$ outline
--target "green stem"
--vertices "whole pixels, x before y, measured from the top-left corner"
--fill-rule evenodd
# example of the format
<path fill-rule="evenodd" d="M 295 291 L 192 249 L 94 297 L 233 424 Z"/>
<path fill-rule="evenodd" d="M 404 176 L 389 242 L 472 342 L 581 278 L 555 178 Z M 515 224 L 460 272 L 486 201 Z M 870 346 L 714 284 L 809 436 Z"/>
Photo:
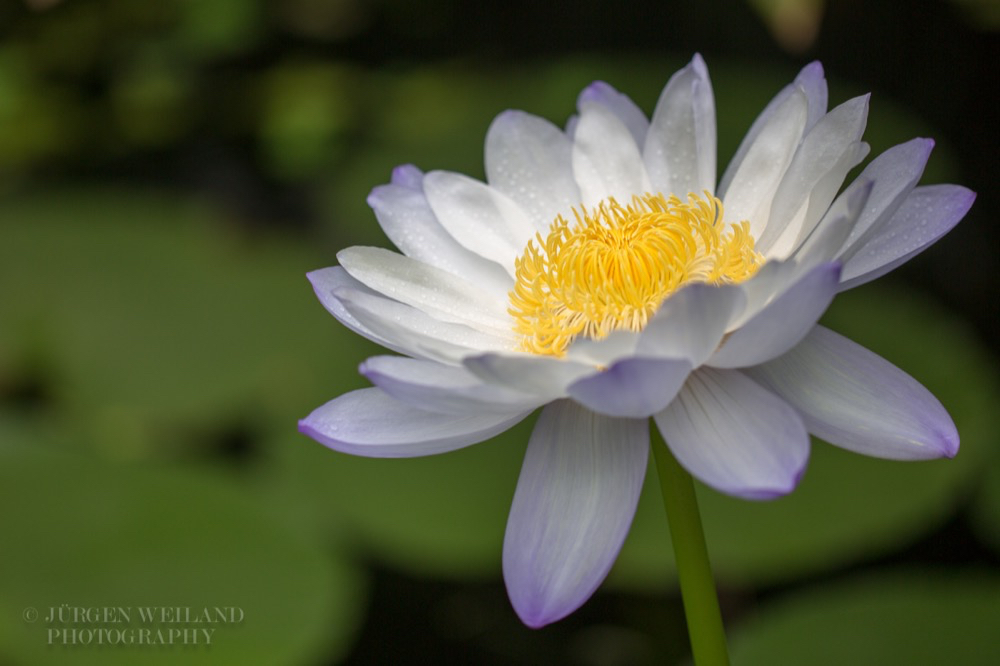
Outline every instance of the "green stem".
<path fill-rule="evenodd" d="M 655 423 L 651 423 L 651 442 L 674 549 L 680 586 L 695 666 L 726 666 L 729 662 L 726 640 L 713 577 L 709 560 L 692 478 L 679 464 L 663 440 Z"/>

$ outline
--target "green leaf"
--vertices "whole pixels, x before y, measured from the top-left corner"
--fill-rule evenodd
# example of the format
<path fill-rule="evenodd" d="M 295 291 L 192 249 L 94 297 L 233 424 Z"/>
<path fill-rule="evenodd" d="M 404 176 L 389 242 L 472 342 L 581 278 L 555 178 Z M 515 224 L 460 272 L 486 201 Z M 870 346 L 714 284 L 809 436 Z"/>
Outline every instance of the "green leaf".
<path fill-rule="evenodd" d="M 0 590 L 0 662 L 40 664 L 168 664 L 180 660 L 193 664 L 244 663 L 281 665 L 312 662 L 345 654 L 357 627 L 361 582 L 353 569 L 276 520 L 263 506 L 220 476 L 181 470 L 112 465 L 74 456 L 0 451 L 0 504 L 6 508 L 0 517 Z M 172 645 L 139 645 L 141 630 L 161 631 L 212 628 L 209 646 L 203 633 L 175 634 Z M 213 616 L 216 608 L 229 609 L 231 621 L 212 624 L 185 623 L 179 618 L 201 614 L 207 608 Z M 147 623 L 138 608 L 190 609 L 157 611 L 161 619 Z M 112 621 L 81 613 L 106 613 L 111 608 Z M 62 607 L 63 621 L 45 619 Z M 108 630 L 101 640 L 90 632 Z"/>
<path fill-rule="evenodd" d="M 972 510 L 972 525 L 981 540 L 996 552 L 1000 552 L 1000 448 L 996 447 L 998 437 L 994 436 L 994 447 L 984 474 L 983 482 L 976 495 Z"/>
<path fill-rule="evenodd" d="M 175 458 L 192 445 L 178 435 L 198 429 L 211 430 L 252 411 L 256 418 L 278 420 L 291 431 L 296 420 L 327 394 L 359 386 L 355 365 L 374 346 L 340 328 L 317 303 L 304 273 L 331 262 L 303 243 L 278 234 L 245 234 L 223 224 L 215 209 L 168 195 L 106 190 L 65 190 L 7 201 L 3 207 L 4 241 L 0 248 L 0 374 L 44 369 L 53 408 L 72 428 L 71 446 L 97 446 L 108 458 L 135 459 L 164 453 Z M 29 357 L 32 368 L 18 368 Z"/>
<path fill-rule="evenodd" d="M 888 664 L 924 665 L 959 664 L 968 666 L 1000 664 L 1000 644 L 997 640 L 997 630 L 1000 626 L 1000 575 L 984 572 L 949 573 L 937 571 L 910 571 L 867 576 L 793 594 L 763 607 L 749 622 L 732 632 L 731 651 L 733 663 L 751 666 L 756 664 L 774 666 L 808 664 L 812 666 L 882 666 Z"/>

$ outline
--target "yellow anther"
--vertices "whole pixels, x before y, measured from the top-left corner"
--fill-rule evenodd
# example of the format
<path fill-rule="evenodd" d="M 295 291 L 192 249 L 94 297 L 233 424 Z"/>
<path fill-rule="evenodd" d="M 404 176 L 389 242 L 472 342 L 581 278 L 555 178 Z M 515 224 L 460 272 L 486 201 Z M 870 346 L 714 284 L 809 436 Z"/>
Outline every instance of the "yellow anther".
<path fill-rule="evenodd" d="M 508 310 L 514 320 L 513 330 L 522 335 L 522 349 L 535 353 L 561 356 L 577 336 L 599 339 L 618 329 L 641 330 L 667 297 L 684 285 L 695 282 L 715 284 L 738 283 L 752 276 L 765 260 L 755 249 L 747 221 L 726 225 L 721 202 L 706 192 L 704 198 L 691 193 L 686 204 L 673 195 L 649 194 L 634 197 L 627 207 L 610 198 L 592 209 L 572 210 L 576 221 L 572 224 L 560 215 L 544 239 L 539 233 L 515 262 L 516 278 Z"/>

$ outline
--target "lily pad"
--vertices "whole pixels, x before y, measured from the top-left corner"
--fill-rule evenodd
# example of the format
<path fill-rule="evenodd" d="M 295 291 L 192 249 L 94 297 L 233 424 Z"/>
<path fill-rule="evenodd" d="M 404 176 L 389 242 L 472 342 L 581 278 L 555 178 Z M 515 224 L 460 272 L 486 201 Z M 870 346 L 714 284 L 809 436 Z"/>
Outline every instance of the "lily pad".
<path fill-rule="evenodd" d="M 1000 643 L 996 640 L 1000 625 L 1000 575 L 984 572 L 947 573 L 936 571 L 910 571 L 868 576 L 794 594 L 764 606 L 747 624 L 733 631 L 731 646 L 732 662 L 749 666 L 757 664 L 771 666 L 810 664 L 814 666 L 882 666 L 886 664 L 906 664 L 910 666 L 957 664 L 965 666 L 1000 664 Z"/>
<path fill-rule="evenodd" d="M 977 493 L 972 510 L 972 525 L 983 542 L 996 552 L 1000 553 L 1000 449 L 995 445 L 998 438 L 994 437 L 994 449 L 988 465 L 985 470 L 982 484 Z"/>
<path fill-rule="evenodd" d="M 0 451 L 0 504 L 7 508 L 0 517 L 0 560 L 5 564 L 0 571 L 0 662 L 40 664 L 168 664 L 180 660 L 194 664 L 241 663 L 268 664 L 315 663 L 317 659 L 346 654 L 358 625 L 362 582 L 355 570 L 308 539 L 282 525 L 258 502 L 220 476 L 175 469 L 114 465 L 77 456 Z"/>
<path fill-rule="evenodd" d="M 303 241 L 281 234 L 240 232 L 209 205 L 168 195 L 109 190 L 61 190 L 42 197 L 25 196 L 3 202 L 4 238 L 0 253 L 0 376 L 44 369 L 50 406 L 73 427 L 72 445 L 99 448 L 108 458 L 137 459 L 164 453 L 174 457 L 190 452 L 177 433 L 218 426 L 220 421 L 238 418 L 240 411 L 280 420 L 290 428 L 302 410 L 330 390 L 345 390 L 362 384 L 356 373 L 357 360 L 374 347 L 356 336 L 334 334 L 338 326 L 317 304 L 304 274 L 325 261 Z M 18 368 L 25 357 L 33 357 L 32 368 Z"/>

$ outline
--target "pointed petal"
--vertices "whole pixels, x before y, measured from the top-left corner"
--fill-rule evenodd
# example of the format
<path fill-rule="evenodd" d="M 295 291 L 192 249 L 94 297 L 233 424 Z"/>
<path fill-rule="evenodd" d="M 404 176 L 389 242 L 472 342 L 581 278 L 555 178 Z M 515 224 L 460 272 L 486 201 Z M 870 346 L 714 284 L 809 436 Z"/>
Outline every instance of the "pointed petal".
<path fill-rule="evenodd" d="M 592 411 L 609 416 L 631 418 L 647 418 L 666 407 L 679 391 L 693 367 L 688 360 L 637 357 L 620 360 L 604 370 L 576 381 L 567 388 L 569 396 Z"/>
<path fill-rule="evenodd" d="M 746 299 L 742 291 L 737 286 L 718 286 L 706 284 L 692 284 L 669 296 L 641 333 L 636 349 L 636 355 L 654 357 L 687 359 L 693 367 L 698 367 L 708 359 L 718 346 L 733 315 L 744 308 Z"/>
<path fill-rule="evenodd" d="M 867 181 L 873 183 L 870 199 L 837 257 L 846 263 L 871 236 L 881 223 L 890 219 L 920 179 L 934 145 L 933 140 L 918 138 L 889 149 L 876 157 L 868 164 L 855 181 L 838 197 L 838 201 L 850 196 L 853 190 Z"/>
<path fill-rule="evenodd" d="M 809 438 L 799 416 L 788 404 L 741 373 L 702 368 L 691 375 L 676 399 L 654 418 L 666 442 L 677 459 L 693 476 L 722 492 L 748 499 L 770 499 L 790 492 L 797 484 L 808 460 Z"/>
<path fill-rule="evenodd" d="M 539 627 L 561 619 L 583 604 L 606 577 L 630 528 L 646 471 L 649 445 L 647 421 L 618 419 L 597 415 L 569 401 L 559 401 L 543 409 L 530 440 L 510 512 L 503 546 L 503 572 L 510 600 L 521 619 L 530 627 Z"/>
<path fill-rule="evenodd" d="M 806 132 L 810 131 L 827 112 L 828 100 L 828 91 L 823 69 L 820 61 L 813 61 L 802 69 L 795 79 L 792 85 L 799 87 L 806 94 L 809 104 L 809 111 L 805 129 Z"/>
<path fill-rule="evenodd" d="M 803 134 L 808 112 L 808 101 L 801 89 L 796 89 L 773 110 L 755 135 L 734 173 L 723 198 L 727 219 L 738 221 L 749 220 L 751 235 L 758 239 L 767 226 L 774 196 L 792 160 Z"/>
<path fill-rule="evenodd" d="M 789 350 L 805 337 L 828 307 L 837 291 L 840 274 L 840 266 L 837 262 L 818 266 L 768 305 L 740 328 L 732 333 L 719 350 L 707 361 L 708 365 L 721 368 L 736 368 L 754 365 L 773 359 Z"/>
<path fill-rule="evenodd" d="M 503 296 L 511 287 L 512 282 L 509 275 L 498 265 L 464 248 L 442 227 L 430 207 L 422 188 L 423 176 L 414 168 L 399 167 L 394 171 L 392 184 L 379 186 L 373 189 L 367 200 L 384 232 L 396 247 L 407 256 L 473 281 L 492 294 Z"/>
<path fill-rule="evenodd" d="M 382 248 L 354 246 L 341 251 L 337 256 L 339 262 L 350 275 L 372 289 L 403 303 L 417 308 L 441 321 L 464 324 L 499 337 L 513 338 L 509 316 L 506 312 L 507 299 L 499 300 L 469 281 L 427 264 Z"/>
<path fill-rule="evenodd" d="M 457 415 L 473 413 L 509 414 L 519 411 L 531 410 L 543 403 L 543 399 L 504 387 L 488 385 L 463 367 L 447 365 L 441 363 L 398 356 L 378 356 L 367 359 L 360 367 L 360 372 L 374 384 L 392 397 L 418 409 Z"/>
<path fill-rule="evenodd" d="M 804 267 L 812 267 L 832 260 L 837 256 L 858 220 L 864 212 L 873 192 L 874 185 L 872 181 L 855 180 L 843 194 L 834 201 L 830 208 L 812 232 L 793 253 L 790 258 Z"/>
<path fill-rule="evenodd" d="M 488 353 L 464 358 L 462 363 L 471 372 L 485 381 L 540 396 L 552 400 L 566 396 L 567 387 L 576 380 L 596 372 L 596 368 L 591 365 L 554 357 L 529 354 L 507 353 Z"/>
<path fill-rule="evenodd" d="M 649 121 L 639 107 L 627 96 L 619 92 L 610 85 L 602 81 L 595 81 L 581 92 L 577 101 L 578 110 L 586 104 L 595 103 L 605 106 L 617 116 L 630 132 L 637 146 L 642 147 L 649 127 Z"/>
<path fill-rule="evenodd" d="M 668 195 L 673 194 L 684 200 L 689 192 L 701 195 L 703 191 L 714 192 L 716 176 L 716 123 L 714 97 L 706 66 L 700 55 L 695 55 L 691 63 L 673 75 L 661 94 L 652 118 L 642 154 L 654 189 Z"/>
<path fill-rule="evenodd" d="M 358 292 L 374 297 L 379 295 L 353 278 L 341 266 L 334 266 L 310 272 L 307 276 L 317 296 L 324 308 L 349 329 L 376 343 L 394 351 L 401 352 L 401 348 L 396 346 L 385 338 L 371 330 L 350 313 L 335 293 L 342 288 L 352 289 Z"/>
<path fill-rule="evenodd" d="M 958 452 L 959 438 L 955 425 L 939 401 L 914 379 L 878 355 L 826 328 L 817 326 L 800 344 L 778 359 L 745 371 L 753 378 L 783 398 L 801 414 L 808 430 L 828 442 L 862 454 L 891 459 L 912 460 L 954 456 Z"/>
<path fill-rule="evenodd" d="M 810 232 L 832 201 L 848 171 L 864 157 L 866 150 L 859 141 L 866 126 L 869 104 L 869 94 L 842 103 L 821 119 L 805 137 L 796 152 L 775 194 L 767 226 L 757 238 L 757 249 L 767 256 L 786 256 L 796 248 L 802 237 Z"/>
<path fill-rule="evenodd" d="M 575 130 L 573 149 L 573 163 L 574 177 L 579 185 L 583 204 L 590 207 L 609 197 L 615 197 L 622 205 L 630 203 L 632 196 L 652 190 L 639 151 L 627 128 L 617 116 L 605 106 L 594 103 L 584 103 L 581 108 L 580 118 Z"/>
<path fill-rule="evenodd" d="M 417 409 L 396 400 L 377 388 L 368 388 L 349 392 L 321 406 L 299 422 L 299 430 L 316 441 L 335 450 L 350 454 L 371 457 L 414 457 L 440 453 L 457 449 L 486 440 L 510 428 L 528 415 L 531 411 L 503 414 L 474 413 L 452 416 Z"/>
<path fill-rule="evenodd" d="M 384 297 L 349 288 L 339 288 L 333 294 L 351 316 L 386 342 L 388 347 L 410 356 L 455 364 L 463 357 L 489 350 L 506 350 L 511 346 L 508 340 L 464 325 L 441 321 L 415 308 Z"/>
<path fill-rule="evenodd" d="M 428 173 L 424 180 L 424 189 L 432 210 L 443 227 L 465 248 L 500 265 L 510 276 L 514 278 L 514 261 L 523 251 L 526 245 L 537 233 L 535 226 L 524 212 L 510 199 L 494 188 L 461 174 L 439 171 Z"/>
<path fill-rule="evenodd" d="M 393 169 L 391 177 L 391 184 L 417 191 L 422 191 L 423 173 L 419 168 L 411 164 L 404 164 Z"/>
<path fill-rule="evenodd" d="M 762 131 L 772 123 L 772 117 L 794 92 L 799 91 L 806 97 L 807 112 L 803 132 L 807 132 L 826 113 L 828 93 L 822 66 L 817 60 L 802 69 L 794 81 L 780 91 L 768 104 L 754 122 L 742 141 L 719 183 L 716 196 L 724 200 L 734 176 L 739 171 L 748 152 Z"/>
<path fill-rule="evenodd" d="M 841 290 L 852 288 L 881 276 L 907 261 L 924 250 L 953 228 L 967 213 L 975 199 L 975 193 L 959 185 L 933 185 L 916 188 L 912 190 L 892 217 L 879 226 L 871 236 L 844 265 Z"/>
<path fill-rule="evenodd" d="M 572 156 L 572 144 L 569 138 L 553 124 L 541 118 L 519 111 L 508 111 L 499 115 L 490 126 L 486 139 L 485 160 L 487 179 L 490 185 L 508 196 L 526 212 L 537 230 L 544 234 L 558 215 L 568 216 L 572 207 L 580 205 L 581 195 L 573 177 Z"/>

